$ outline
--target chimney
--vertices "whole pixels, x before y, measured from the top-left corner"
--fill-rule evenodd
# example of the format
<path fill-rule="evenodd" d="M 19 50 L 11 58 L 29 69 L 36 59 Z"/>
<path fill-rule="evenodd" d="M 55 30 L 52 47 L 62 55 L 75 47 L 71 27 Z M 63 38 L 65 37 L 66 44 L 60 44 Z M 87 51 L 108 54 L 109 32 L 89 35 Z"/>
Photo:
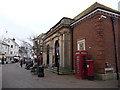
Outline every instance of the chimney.
<path fill-rule="evenodd" d="M 13 41 L 15 41 L 15 38 L 13 38 Z"/>

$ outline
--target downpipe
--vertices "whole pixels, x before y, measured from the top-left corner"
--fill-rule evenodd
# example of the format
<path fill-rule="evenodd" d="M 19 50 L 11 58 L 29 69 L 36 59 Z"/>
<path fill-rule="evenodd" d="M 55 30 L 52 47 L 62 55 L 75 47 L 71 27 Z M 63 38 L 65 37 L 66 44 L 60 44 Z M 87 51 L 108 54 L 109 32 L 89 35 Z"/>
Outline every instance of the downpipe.
<path fill-rule="evenodd" d="M 114 46 L 115 54 L 114 52 L 115 56 L 115 60 L 116 68 L 117 80 L 119 80 L 119 76 L 118 67 L 118 62 L 117 58 L 118 60 L 117 55 L 116 44 L 115 31 L 114 22 L 115 18 L 113 17 L 111 17 L 111 21 L 113 34 Z"/>

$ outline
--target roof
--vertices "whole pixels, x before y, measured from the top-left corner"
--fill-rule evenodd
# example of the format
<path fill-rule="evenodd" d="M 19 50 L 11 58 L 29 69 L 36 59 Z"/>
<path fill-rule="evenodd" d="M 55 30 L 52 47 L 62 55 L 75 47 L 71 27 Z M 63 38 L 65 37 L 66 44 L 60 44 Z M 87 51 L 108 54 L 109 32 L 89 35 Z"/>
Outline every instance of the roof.
<path fill-rule="evenodd" d="M 6 42 L 0 40 L 0 44 L 4 45 L 9 46 Z"/>
<path fill-rule="evenodd" d="M 70 27 L 69 26 L 73 21 L 73 19 L 66 17 L 62 17 L 64 18 L 60 19 L 60 21 L 51 28 L 49 28 L 51 29 L 44 34 L 45 35 L 44 40 L 55 33 L 59 30 L 58 28 L 66 27 Z"/>
<path fill-rule="evenodd" d="M 120 14 L 120 12 L 111 8 L 108 7 L 97 2 L 95 2 L 95 3 L 81 13 L 74 17 L 74 20 L 80 19 L 79 18 L 84 16 L 94 10 L 98 8 L 110 11 L 115 13 Z"/>
<path fill-rule="evenodd" d="M 16 40 L 14 40 L 10 38 L 9 38 L 5 41 L 11 40 L 16 46 L 20 46 L 14 41 Z"/>
<path fill-rule="evenodd" d="M 51 28 L 50 29 L 49 31 L 44 34 L 46 34 L 50 32 L 51 31 L 53 30 L 51 29 L 54 29 L 60 25 L 70 25 L 73 19 L 67 17 L 63 17 L 60 21 Z"/>

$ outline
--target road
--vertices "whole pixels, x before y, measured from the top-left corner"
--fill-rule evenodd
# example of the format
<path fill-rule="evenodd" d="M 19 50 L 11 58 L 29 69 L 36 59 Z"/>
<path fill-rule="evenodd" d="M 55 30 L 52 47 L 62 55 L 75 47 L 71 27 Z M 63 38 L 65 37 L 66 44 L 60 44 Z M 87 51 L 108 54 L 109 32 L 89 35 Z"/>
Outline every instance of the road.
<path fill-rule="evenodd" d="M 94 81 L 82 80 L 74 78 L 74 76 L 72 75 L 56 75 L 56 74 L 49 71 L 45 70 L 45 77 L 41 78 L 36 75 L 32 75 L 30 71 L 31 70 L 27 70 L 23 68 L 25 67 L 19 67 L 15 64 L 8 64 L 6 65 L 2 65 L 2 87 L 5 88 L 117 88 L 118 82 L 117 80 L 100 81 L 96 80 Z"/>

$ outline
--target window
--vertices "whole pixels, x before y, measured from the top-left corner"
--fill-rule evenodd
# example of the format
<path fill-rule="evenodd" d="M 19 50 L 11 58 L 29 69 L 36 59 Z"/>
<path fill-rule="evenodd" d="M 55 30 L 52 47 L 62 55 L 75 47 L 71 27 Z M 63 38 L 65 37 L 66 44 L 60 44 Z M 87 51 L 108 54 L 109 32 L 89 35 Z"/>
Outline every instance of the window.
<path fill-rule="evenodd" d="M 40 47 L 40 51 L 44 50 L 43 49 L 43 47 Z"/>
<path fill-rule="evenodd" d="M 13 45 L 11 45 L 11 48 L 13 48 Z"/>
<path fill-rule="evenodd" d="M 82 39 L 77 42 L 77 46 L 78 48 L 76 49 L 81 50 L 85 50 L 85 39 Z"/>
<path fill-rule="evenodd" d="M 9 53 L 12 54 L 12 51 Z"/>

